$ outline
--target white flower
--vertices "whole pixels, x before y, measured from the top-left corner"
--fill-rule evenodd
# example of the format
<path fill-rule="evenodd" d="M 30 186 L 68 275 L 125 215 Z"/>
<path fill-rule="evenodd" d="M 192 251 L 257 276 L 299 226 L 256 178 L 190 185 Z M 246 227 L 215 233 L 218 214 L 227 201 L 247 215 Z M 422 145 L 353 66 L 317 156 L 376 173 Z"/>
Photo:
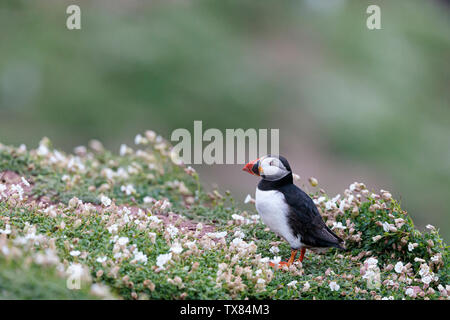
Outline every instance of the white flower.
<path fill-rule="evenodd" d="M 298 281 L 294 280 L 290 282 L 286 285 L 289 287 L 294 287 L 295 288 Z"/>
<path fill-rule="evenodd" d="M 239 246 L 240 244 L 244 242 L 241 238 L 236 238 L 232 240 L 231 244 L 235 246 Z"/>
<path fill-rule="evenodd" d="M 127 146 L 124 144 L 123 143 L 120 147 L 120 155 L 122 156 L 126 155 L 128 147 L 127 149 Z"/>
<path fill-rule="evenodd" d="M 234 234 L 234 237 L 237 238 L 241 238 L 241 239 L 245 237 L 245 235 L 241 230 L 237 230 Z"/>
<path fill-rule="evenodd" d="M 332 199 L 331 201 L 334 203 L 338 202 L 336 201 L 340 199 L 341 195 L 339 194 L 337 195 L 333 198 Z"/>
<path fill-rule="evenodd" d="M 276 257 L 272 257 L 274 258 L 269 261 L 275 265 L 278 265 L 280 263 L 281 259 L 281 257 L 279 256 L 274 256 Z"/>
<path fill-rule="evenodd" d="M 21 180 L 24 185 L 28 187 L 30 187 L 30 185 L 28 181 L 23 177 L 21 177 Z"/>
<path fill-rule="evenodd" d="M 23 200 L 24 191 L 22 187 L 21 186 L 17 184 L 13 184 L 10 189 L 12 192 L 13 193 L 19 194 L 18 195 L 21 201 L 22 200 Z"/>
<path fill-rule="evenodd" d="M 182 253 L 183 249 L 180 243 L 176 242 L 175 242 L 170 249 L 170 251 L 176 254 Z"/>
<path fill-rule="evenodd" d="M 403 263 L 401 262 L 397 262 L 394 268 L 394 269 L 397 273 L 401 273 L 403 269 Z"/>
<path fill-rule="evenodd" d="M 408 246 L 408 251 L 413 251 L 415 247 L 413 243 L 409 243 Z"/>
<path fill-rule="evenodd" d="M 243 221 L 246 219 L 242 216 L 237 214 L 233 214 L 232 217 L 232 219 L 237 220 L 239 220 Z"/>
<path fill-rule="evenodd" d="M 112 234 L 114 234 L 118 232 L 118 225 L 116 224 L 114 224 L 112 225 L 108 227 L 107 226 L 108 231 Z"/>
<path fill-rule="evenodd" d="M 178 233 L 178 228 L 174 227 L 176 226 L 170 225 L 166 228 L 166 230 L 169 234 L 172 237 L 170 238 L 174 238 Z"/>
<path fill-rule="evenodd" d="M 310 289 L 310 285 L 309 282 L 306 282 L 303 286 L 303 291 L 308 291 Z"/>
<path fill-rule="evenodd" d="M 316 205 L 317 205 L 325 201 L 327 199 L 323 196 L 319 197 L 316 201 L 316 199 L 313 200 Z"/>
<path fill-rule="evenodd" d="M 335 203 L 330 200 L 326 202 L 325 205 L 326 210 L 330 210 L 333 209 L 334 205 L 335 207 Z"/>
<path fill-rule="evenodd" d="M 389 232 L 390 230 L 391 225 L 389 223 L 385 222 L 384 222 L 382 226 L 383 226 L 383 229 L 385 232 Z"/>
<path fill-rule="evenodd" d="M 118 242 L 119 245 L 126 245 L 129 241 L 128 237 L 120 237 L 117 242 Z"/>
<path fill-rule="evenodd" d="M 423 277 L 422 277 L 421 281 L 425 284 L 430 284 L 433 279 L 431 275 L 427 275 Z"/>
<path fill-rule="evenodd" d="M 106 261 L 107 259 L 107 257 L 105 256 L 101 256 L 103 257 L 98 257 L 96 260 L 96 262 L 102 263 Z"/>
<path fill-rule="evenodd" d="M 162 254 L 157 257 L 157 260 L 156 265 L 161 268 L 164 268 L 164 266 L 167 262 L 171 260 L 172 256 L 172 254 L 170 253 L 166 254 Z"/>
<path fill-rule="evenodd" d="M 378 262 L 379 261 L 375 258 L 370 257 L 370 258 L 366 260 L 366 263 L 370 266 L 376 266 Z"/>
<path fill-rule="evenodd" d="M 265 284 L 266 281 L 264 279 L 260 278 L 257 280 L 257 284 Z"/>
<path fill-rule="evenodd" d="M 408 288 L 405 290 L 405 294 L 408 296 L 412 297 L 414 294 L 414 289 L 410 288 Z"/>
<path fill-rule="evenodd" d="M 419 272 L 419 275 L 422 277 L 429 274 L 429 266 L 425 264 L 421 264 Z"/>
<path fill-rule="evenodd" d="M 145 143 L 145 139 L 143 138 L 141 134 L 137 134 L 134 140 L 135 144 L 138 145 L 142 143 Z"/>
<path fill-rule="evenodd" d="M 431 257 L 431 261 L 434 262 L 439 262 L 440 258 L 439 259 L 439 255 L 435 255 Z"/>
<path fill-rule="evenodd" d="M 100 200 L 103 205 L 103 206 L 107 207 L 111 205 L 112 202 L 110 198 L 106 196 L 102 195 L 100 198 Z"/>
<path fill-rule="evenodd" d="M 154 215 L 150 216 L 149 215 L 148 219 L 153 222 L 158 223 L 162 222 L 161 221 L 157 216 L 152 216 Z"/>
<path fill-rule="evenodd" d="M 49 151 L 48 147 L 43 144 L 40 144 L 38 149 L 37 150 L 37 154 L 40 156 L 46 156 L 49 152 Z"/>
<path fill-rule="evenodd" d="M 425 226 L 427 227 L 426 228 L 430 230 L 435 230 L 435 227 L 433 225 L 429 224 Z"/>
<path fill-rule="evenodd" d="M 272 254 L 276 254 L 279 253 L 280 250 L 279 249 L 277 246 L 272 246 L 269 250 Z"/>
<path fill-rule="evenodd" d="M 335 281 L 331 281 L 333 282 L 330 282 L 329 286 L 331 290 L 332 291 L 339 291 L 340 288 L 339 283 L 338 285 Z"/>
<path fill-rule="evenodd" d="M 332 226 L 333 231 L 335 229 L 341 229 L 343 230 L 347 228 L 348 227 L 344 226 L 341 222 L 333 222 L 333 228 Z"/>
<path fill-rule="evenodd" d="M 143 202 L 146 204 L 152 203 L 155 199 L 149 196 L 145 196 L 147 197 L 144 197 Z"/>
<path fill-rule="evenodd" d="M 81 253 L 81 252 L 77 250 L 74 250 L 70 252 L 70 255 L 76 257 L 80 255 Z"/>
<path fill-rule="evenodd" d="M 196 240 L 192 241 L 186 241 L 184 244 L 186 247 L 190 249 L 194 248 L 195 244 L 196 244 Z"/>
<path fill-rule="evenodd" d="M 225 231 L 223 232 L 207 233 L 207 237 L 208 236 L 212 238 L 216 238 L 218 239 L 220 238 L 224 238 L 227 234 L 227 232 Z"/>
<path fill-rule="evenodd" d="M 121 187 L 121 191 L 125 193 L 127 194 L 125 195 L 130 195 L 136 193 L 136 190 L 135 190 L 133 185 L 131 184 L 129 184 L 125 186 L 123 184 Z"/>
<path fill-rule="evenodd" d="M 139 262 L 144 262 L 142 263 L 146 264 L 148 259 L 147 256 L 140 251 L 136 251 L 134 257 L 134 261 Z"/>

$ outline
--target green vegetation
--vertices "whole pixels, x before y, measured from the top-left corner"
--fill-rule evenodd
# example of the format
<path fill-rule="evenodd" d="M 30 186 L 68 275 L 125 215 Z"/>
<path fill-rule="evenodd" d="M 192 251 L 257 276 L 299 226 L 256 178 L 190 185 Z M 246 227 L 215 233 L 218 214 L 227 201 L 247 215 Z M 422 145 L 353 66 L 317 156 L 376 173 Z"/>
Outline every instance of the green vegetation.
<path fill-rule="evenodd" d="M 200 187 L 198 174 L 191 168 L 173 162 L 171 158 L 170 145 L 152 131 L 136 136 L 137 150 L 123 145 L 119 156 L 109 152 L 97 141 L 92 141 L 88 148 L 78 147 L 72 155 L 53 149 L 48 139 L 43 139 L 38 149 L 30 150 L 0 145 L 0 298 L 88 298 L 90 292 L 104 298 L 114 296 L 127 299 L 242 299 L 246 298 L 293 299 L 448 299 L 449 251 L 436 229 L 431 226 L 423 233 L 415 229 L 412 220 L 387 191 L 382 190 L 377 194 L 368 191 L 364 184 L 355 182 L 339 197 L 331 198 L 317 190 L 312 196 L 330 227 L 346 240 L 347 251 L 330 250 L 323 255 L 308 251 L 304 261 L 281 270 L 270 267 L 268 262 L 288 257 L 291 248 L 263 226 L 254 209 L 243 211 L 229 194 L 207 193 Z M 81 280 L 81 291 L 65 289 L 65 280 L 76 269 Z"/>

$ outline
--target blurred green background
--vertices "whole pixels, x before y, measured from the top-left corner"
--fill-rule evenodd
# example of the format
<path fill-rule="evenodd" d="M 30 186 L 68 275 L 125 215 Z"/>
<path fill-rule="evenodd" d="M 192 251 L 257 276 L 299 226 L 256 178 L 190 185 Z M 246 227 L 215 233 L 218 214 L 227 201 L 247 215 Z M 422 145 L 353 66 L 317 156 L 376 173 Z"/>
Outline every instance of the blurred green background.
<path fill-rule="evenodd" d="M 285 155 L 304 183 L 310 175 L 318 178 L 321 186 L 331 193 L 340 192 L 353 181 L 365 182 L 369 187 L 390 189 L 421 227 L 429 223 L 438 226 L 446 239 L 450 240 L 450 85 L 450 8 L 448 1 L 402 0 L 390 1 L 332 0 L 284 1 L 178 1 L 98 0 L 94 1 L 38 0 L 1 0 L 0 5 L 0 141 L 5 144 L 25 144 L 34 148 L 42 136 L 48 136 L 56 147 L 69 151 L 93 138 L 101 139 L 106 146 L 117 149 L 123 141 L 131 145 L 135 134 L 151 128 L 168 138 L 175 128 L 192 128 L 194 120 L 203 120 L 203 128 L 280 128 L 281 154 Z M 254 191 L 257 180 L 240 172 L 240 166 L 197 166 L 207 186 L 217 185 L 229 189 L 241 199 Z M 66 6 L 78 3 L 82 12 L 82 30 L 69 31 L 66 27 Z M 369 31 L 366 27 L 366 9 L 369 4 L 378 4 L 381 8 L 382 30 Z"/>

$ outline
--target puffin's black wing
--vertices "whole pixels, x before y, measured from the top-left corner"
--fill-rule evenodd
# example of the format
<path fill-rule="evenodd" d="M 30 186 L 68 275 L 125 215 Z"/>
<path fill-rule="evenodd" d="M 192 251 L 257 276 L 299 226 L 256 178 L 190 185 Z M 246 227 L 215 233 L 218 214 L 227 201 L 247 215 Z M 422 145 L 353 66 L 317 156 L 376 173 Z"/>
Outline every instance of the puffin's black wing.
<path fill-rule="evenodd" d="M 344 249 L 341 244 L 344 241 L 336 235 L 333 231 L 328 228 L 322 218 L 316 206 L 311 198 L 299 188 L 293 184 L 289 184 L 280 188 L 280 191 L 284 194 L 286 201 L 290 208 L 288 219 L 293 232 L 300 235 L 303 244 L 313 247 L 334 247 Z"/>

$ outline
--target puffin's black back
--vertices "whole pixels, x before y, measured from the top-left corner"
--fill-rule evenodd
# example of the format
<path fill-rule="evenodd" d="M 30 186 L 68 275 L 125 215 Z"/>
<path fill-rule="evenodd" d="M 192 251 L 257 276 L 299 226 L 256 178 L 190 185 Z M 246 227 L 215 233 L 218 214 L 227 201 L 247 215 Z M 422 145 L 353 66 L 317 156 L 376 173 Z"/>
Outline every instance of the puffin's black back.
<path fill-rule="evenodd" d="M 285 196 L 286 202 L 290 206 L 290 211 L 288 217 L 291 228 L 296 235 L 300 235 L 303 243 L 312 247 L 334 247 L 344 249 L 341 244 L 344 241 L 336 235 L 333 231 L 328 228 L 322 218 L 316 206 L 311 198 L 299 188 L 293 184 L 287 184 L 278 189 Z"/>

